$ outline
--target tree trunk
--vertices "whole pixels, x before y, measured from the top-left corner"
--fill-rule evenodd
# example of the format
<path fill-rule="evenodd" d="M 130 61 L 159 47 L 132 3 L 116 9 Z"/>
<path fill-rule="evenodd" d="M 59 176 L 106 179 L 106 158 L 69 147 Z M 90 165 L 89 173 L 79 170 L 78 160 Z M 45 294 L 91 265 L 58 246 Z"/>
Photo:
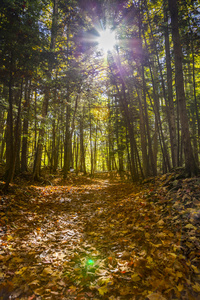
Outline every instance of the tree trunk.
<path fill-rule="evenodd" d="M 190 135 L 188 118 L 186 105 L 186 101 L 184 88 L 184 84 L 182 64 L 183 58 L 180 38 L 179 31 L 178 17 L 178 13 L 177 0 L 168 0 L 169 8 L 171 16 L 172 34 L 173 44 L 174 48 L 175 70 L 175 77 L 177 92 L 177 97 L 178 101 L 180 118 L 181 126 L 181 130 L 183 142 L 183 146 L 185 158 L 185 167 L 186 171 L 190 176 L 198 174 L 198 168 L 195 161 L 192 148 Z"/>
<path fill-rule="evenodd" d="M 1 122 L 1 130 L 0 128 L 1 141 L 0 146 L 1 144 L 0 149 L 0 162 L 3 162 L 4 150 L 5 150 L 6 138 L 6 129 L 4 128 L 5 126 L 4 127 L 5 119 L 5 114 L 4 112 L 0 112 Z"/>
<path fill-rule="evenodd" d="M 7 120 L 6 144 L 6 169 L 5 174 L 4 176 L 6 181 L 5 184 L 4 188 L 5 192 L 8 189 L 9 185 L 13 178 L 15 166 L 14 149 L 14 141 L 13 114 L 13 86 L 14 82 L 13 77 L 13 54 L 11 50 L 10 59 L 10 68 L 9 89 L 8 96 L 9 106 Z"/>
<path fill-rule="evenodd" d="M 150 161 L 148 165 L 151 167 L 151 170 L 149 170 L 149 174 L 155 176 L 157 175 L 157 165 L 154 159 L 153 149 L 152 148 L 152 141 L 150 133 L 149 122 L 148 111 L 147 107 L 146 94 L 146 84 L 144 72 L 144 66 L 142 66 L 142 71 L 143 89 L 143 96 L 144 102 L 145 120 L 146 129 L 148 140 L 148 153 L 149 159 Z"/>
<path fill-rule="evenodd" d="M 26 172 L 28 169 L 27 163 L 28 147 L 28 132 L 29 118 L 30 100 L 30 88 L 31 82 L 28 82 L 28 79 L 26 79 L 25 88 L 25 93 L 24 112 L 24 116 L 22 133 L 23 137 L 22 139 L 22 143 L 21 162 L 21 172 Z"/>
<path fill-rule="evenodd" d="M 47 83 L 45 89 L 43 105 L 42 110 L 42 115 L 41 126 L 39 132 L 38 143 L 36 151 L 34 164 L 33 175 L 33 179 L 39 179 L 40 175 L 40 170 L 41 162 L 43 147 L 45 132 L 45 128 L 46 118 L 48 110 L 49 98 L 50 92 L 50 88 L 49 84 L 51 80 L 51 76 L 53 67 L 53 52 L 52 52 L 49 58 L 48 66 Z M 51 32 L 51 38 L 50 51 L 54 51 L 52 50 L 55 49 L 56 38 L 57 34 L 58 16 L 58 0 L 54 0 L 53 14 Z"/>
<path fill-rule="evenodd" d="M 84 173 L 85 176 L 86 173 L 85 157 L 84 139 L 83 128 L 83 116 L 81 116 L 80 121 L 80 171 Z"/>
<path fill-rule="evenodd" d="M 175 113 L 173 99 L 172 77 L 171 59 L 170 52 L 169 31 L 168 25 L 167 0 L 164 0 L 164 19 L 165 25 L 164 29 L 165 43 L 166 63 L 167 73 L 167 93 L 168 105 L 167 109 L 170 111 L 168 112 L 169 118 L 169 127 L 170 135 L 171 151 L 172 161 L 173 167 L 177 167 L 178 164 L 177 159 L 178 156 L 177 151 L 177 143 L 176 132 Z"/>
<path fill-rule="evenodd" d="M 64 178 L 66 178 L 68 173 L 70 169 L 70 165 L 71 147 L 71 142 L 70 125 L 71 108 L 70 106 L 71 104 L 67 104 L 66 111 L 66 121 L 65 134 L 64 151 L 64 165 L 63 170 L 64 174 Z M 69 99 L 68 98 L 68 103 L 69 103 Z"/>

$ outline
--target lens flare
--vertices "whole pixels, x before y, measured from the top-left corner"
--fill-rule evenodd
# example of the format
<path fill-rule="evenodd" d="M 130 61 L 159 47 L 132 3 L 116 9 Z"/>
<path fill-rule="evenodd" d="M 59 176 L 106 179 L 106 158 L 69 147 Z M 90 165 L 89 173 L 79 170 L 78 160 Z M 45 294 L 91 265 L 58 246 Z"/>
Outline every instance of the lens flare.
<path fill-rule="evenodd" d="M 100 35 L 98 39 L 99 48 L 103 50 L 105 52 L 111 51 L 114 47 L 116 45 L 116 41 L 115 32 L 108 29 L 107 29 L 105 30 L 104 30 L 98 33 L 100 34 Z"/>
<path fill-rule="evenodd" d="M 88 259 L 90 260 L 87 260 L 87 264 L 91 266 L 94 265 L 94 261 L 92 259 Z"/>

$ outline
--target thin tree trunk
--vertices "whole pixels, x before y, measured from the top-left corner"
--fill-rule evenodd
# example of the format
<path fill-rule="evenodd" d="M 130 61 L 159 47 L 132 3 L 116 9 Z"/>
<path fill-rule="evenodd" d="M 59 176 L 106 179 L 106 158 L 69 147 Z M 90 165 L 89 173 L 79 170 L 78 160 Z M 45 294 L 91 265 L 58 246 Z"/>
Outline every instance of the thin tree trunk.
<path fill-rule="evenodd" d="M 152 146 L 152 141 L 150 133 L 149 122 L 148 111 L 147 107 L 146 94 L 146 85 L 144 71 L 144 66 L 142 66 L 142 71 L 143 89 L 143 95 L 144 103 L 145 119 L 146 129 L 148 140 L 148 152 L 150 161 L 149 165 L 151 166 L 150 175 L 156 176 L 157 174 L 157 165 L 154 160 L 154 156 Z"/>
<path fill-rule="evenodd" d="M 17 95 L 18 101 L 15 102 L 18 102 L 18 112 L 15 127 L 14 147 L 15 159 L 15 174 L 19 174 L 20 172 L 20 156 L 21 138 L 21 105 L 22 101 L 23 85 L 23 78 L 21 81 L 21 86 L 19 91 L 19 95 Z"/>
<path fill-rule="evenodd" d="M 31 82 L 28 82 L 28 79 L 26 79 L 25 88 L 25 93 L 24 112 L 24 116 L 22 133 L 23 137 L 22 139 L 22 143 L 21 162 L 21 172 L 26 172 L 28 169 L 27 163 L 28 149 L 28 135 L 29 117 L 30 99 L 30 88 Z"/>
<path fill-rule="evenodd" d="M 176 129 L 175 116 L 175 112 L 173 100 L 172 76 L 171 59 L 170 52 L 169 31 L 168 25 L 167 0 L 164 0 L 164 19 L 165 25 L 164 29 L 165 43 L 166 63 L 167 73 L 167 91 L 168 97 L 166 100 L 168 99 L 168 105 L 167 109 L 170 111 L 168 112 L 169 118 L 169 127 L 170 135 L 171 151 L 172 161 L 173 167 L 177 167 L 178 163 L 177 162 L 178 153 L 177 152 L 177 146 Z"/>
<path fill-rule="evenodd" d="M 6 143 L 6 171 L 4 176 L 6 180 L 4 188 L 5 192 L 8 189 L 9 185 L 13 178 L 15 166 L 14 151 L 14 143 L 13 124 L 13 86 L 14 82 L 13 77 L 13 55 L 11 50 L 10 65 L 10 69 L 9 88 L 8 99 L 9 103 L 9 107 L 7 119 L 7 124 Z"/>
<path fill-rule="evenodd" d="M 64 151 L 64 166 L 63 168 L 64 178 L 66 178 L 68 173 L 70 169 L 70 149 L 71 141 L 70 126 L 71 108 L 71 104 L 68 96 L 67 102 L 68 102 L 66 109 L 66 119 L 65 134 Z"/>
<path fill-rule="evenodd" d="M 85 154 L 84 141 L 83 126 L 83 116 L 81 116 L 80 121 L 80 171 L 84 173 L 85 176 L 86 173 L 85 158 Z M 83 113 L 84 115 L 84 112 Z"/>
<path fill-rule="evenodd" d="M 178 17 L 178 13 L 177 0 L 168 0 L 169 8 L 171 16 L 172 34 L 173 43 L 174 47 L 175 69 L 175 76 L 177 91 L 177 95 L 179 107 L 180 120 L 181 124 L 181 129 L 185 159 L 185 167 L 186 171 L 190 176 L 198 174 L 198 168 L 194 158 L 189 129 L 189 125 L 186 105 L 186 101 L 184 88 L 184 84 L 182 64 L 183 58 L 180 38 L 179 31 Z"/>
<path fill-rule="evenodd" d="M 51 77 L 53 66 L 53 58 L 52 60 L 53 53 L 51 53 L 52 55 L 49 59 L 48 71 L 47 78 L 47 83 L 45 89 L 43 105 L 42 110 L 42 114 L 41 126 L 39 130 L 38 144 L 37 146 L 34 165 L 33 174 L 33 179 L 39 179 L 40 175 L 40 170 L 42 155 L 43 147 L 45 132 L 45 126 L 48 109 L 49 100 L 50 90 L 49 82 L 51 81 Z M 55 47 L 57 33 L 58 21 L 58 0 L 54 0 L 53 14 L 52 23 L 51 34 L 51 38 L 50 51 L 51 51 L 56 48 Z"/>

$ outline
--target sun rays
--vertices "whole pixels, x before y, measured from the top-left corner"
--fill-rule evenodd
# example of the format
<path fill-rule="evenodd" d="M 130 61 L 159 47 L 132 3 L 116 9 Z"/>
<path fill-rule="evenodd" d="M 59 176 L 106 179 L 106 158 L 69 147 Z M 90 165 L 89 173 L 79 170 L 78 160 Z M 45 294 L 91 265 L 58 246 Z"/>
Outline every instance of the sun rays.
<path fill-rule="evenodd" d="M 114 47 L 116 44 L 116 37 L 115 32 L 110 30 L 111 29 L 107 29 L 105 30 L 101 30 L 103 31 L 99 32 L 99 36 L 97 40 L 98 44 L 98 47 L 106 53 L 109 51 L 112 51 Z"/>

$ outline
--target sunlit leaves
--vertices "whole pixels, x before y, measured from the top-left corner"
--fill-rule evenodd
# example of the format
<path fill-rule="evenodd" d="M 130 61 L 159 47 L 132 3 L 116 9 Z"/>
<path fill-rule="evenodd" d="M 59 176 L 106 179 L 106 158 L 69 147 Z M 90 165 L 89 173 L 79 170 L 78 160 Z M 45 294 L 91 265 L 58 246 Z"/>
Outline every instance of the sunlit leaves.
<path fill-rule="evenodd" d="M 3 281 L 0 287 L 6 291 L 19 296 L 26 292 L 30 298 L 33 296 L 32 291 L 42 297 L 77 297 L 84 292 L 94 298 L 105 297 L 112 299 L 113 295 L 127 297 L 136 295 L 150 299 L 168 299 L 172 293 L 180 300 L 186 286 L 195 293 L 199 293 L 200 288 L 196 278 L 200 272 L 196 264 L 198 257 L 190 239 L 191 255 L 191 261 L 186 261 L 184 255 L 181 254 L 180 239 L 185 238 L 195 237 L 196 219 L 193 211 L 191 217 L 192 223 L 185 224 L 185 233 L 176 232 L 171 225 L 178 215 L 172 208 L 172 201 L 169 201 L 164 188 L 142 187 L 121 183 L 109 184 L 99 179 L 95 182 L 90 181 L 90 185 L 85 184 L 86 179 L 79 178 L 79 185 L 37 187 L 33 186 L 20 191 L 10 197 L 9 213 L 5 216 L 7 224 L 10 226 L 6 235 L 1 235 L 3 242 L 0 249 L 0 264 L 5 266 L 0 274 Z M 189 190 L 187 186 L 187 196 L 184 201 L 190 202 Z M 31 288 L 28 292 L 25 286 L 24 279 Z M 179 190 L 179 195 L 185 194 L 185 190 Z M 173 212 L 173 216 L 169 217 Z"/>

